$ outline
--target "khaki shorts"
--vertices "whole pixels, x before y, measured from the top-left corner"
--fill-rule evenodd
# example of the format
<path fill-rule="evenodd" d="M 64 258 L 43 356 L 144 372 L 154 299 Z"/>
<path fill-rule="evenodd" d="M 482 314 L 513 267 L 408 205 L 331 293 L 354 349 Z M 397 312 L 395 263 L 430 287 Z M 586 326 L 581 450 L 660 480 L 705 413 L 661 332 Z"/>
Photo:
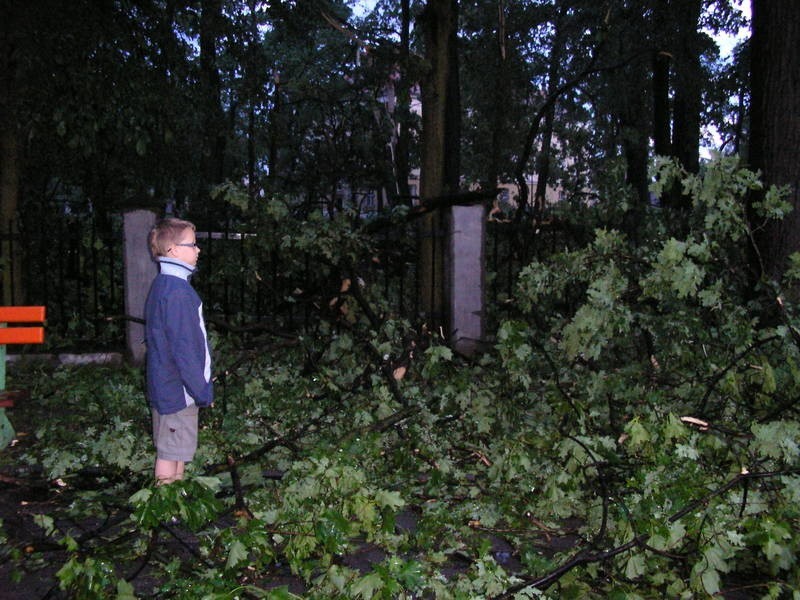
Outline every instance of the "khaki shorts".
<path fill-rule="evenodd" d="M 191 461 L 197 448 L 198 428 L 198 417 L 199 411 L 197 405 L 192 405 L 176 413 L 161 415 L 154 409 L 152 410 L 153 426 L 153 438 L 157 453 L 157 458 L 164 460 L 181 461 L 186 462 Z"/>

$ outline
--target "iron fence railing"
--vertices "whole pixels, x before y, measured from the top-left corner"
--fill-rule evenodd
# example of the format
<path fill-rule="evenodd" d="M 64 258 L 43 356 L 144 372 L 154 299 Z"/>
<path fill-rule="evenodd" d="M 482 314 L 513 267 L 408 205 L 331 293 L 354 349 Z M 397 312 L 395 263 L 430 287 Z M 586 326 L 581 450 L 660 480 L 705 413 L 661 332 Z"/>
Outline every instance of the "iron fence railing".
<path fill-rule="evenodd" d="M 11 268 L 13 252 L 22 254 L 24 298 L 12 298 L 12 304 L 38 304 L 47 306 L 48 345 L 73 348 L 124 347 L 124 306 L 122 254 L 122 217 L 107 217 L 102 224 L 94 217 L 51 214 L 39 220 L 36 227 L 21 221 L 17 229 L 9 227 L 1 237 L 12 242 L 4 245 L 6 256 L 0 256 L 1 268 Z M 268 250 L 253 236 L 229 232 L 198 232 L 197 237 L 202 250 L 200 268 L 193 281 L 204 299 L 207 315 L 253 322 L 269 322 L 277 329 L 292 331 L 312 326 L 325 298 L 337 294 L 339 282 L 307 256 L 281 256 L 277 249 Z M 378 258 L 366 257 L 360 275 L 381 292 L 384 311 L 412 319 L 418 314 L 418 291 L 415 228 L 410 225 L 407 231 L 387 233 L 377 240 Z M 506 301 L 513 296 L 516 276 L 545 245 L 529 226 L 488 222 L 485 250 L 487 277 L 486 293 L 490 332 L 505 314 Z"/>

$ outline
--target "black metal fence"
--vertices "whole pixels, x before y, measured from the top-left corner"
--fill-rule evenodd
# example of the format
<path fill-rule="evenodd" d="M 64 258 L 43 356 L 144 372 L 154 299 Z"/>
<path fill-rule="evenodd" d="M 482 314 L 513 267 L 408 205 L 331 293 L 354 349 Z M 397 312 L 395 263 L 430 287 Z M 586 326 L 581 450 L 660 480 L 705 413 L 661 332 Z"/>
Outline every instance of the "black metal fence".
<path fill-rule="evenodd" d="M 36 227 L 20 222 L 18 234 L 10 227 L 4 238 L 12 240 L 10 253 L 22 255 L 24 298 L 12 298 L 12 304 L 47 305 L 48 346 L 75 349 L 123 348 L 125 326 L 122 255 L 122 216 L 111 216 L 101 225 L 97 219 L 62 214 L 41 219 Z M 198 242 L 202 249 L 200 268 L 193 281 L 204 299 L 207 315 L 238 321 L 242 326 L 254 322 L 268 323 L 277 330 L 291 331 L 308 328 L 339 290 L 339 276 L 323 268 L 308 256 L 281 256 L 278 251 L 267 249 L 256 237 L 230 232 L 198 232 Z M 371 287 L 380 291 L 385 311 L 412 319 L 418 314 L 415 228 L 411 225 L 406 231 L 395 231 L 378 240 L 378 257 L 366 257 L 361 273 Z M 485 248 L 490 331 L 504 315 L 518 273 L 545 245 L 529 226 L 489 221 Z M 5 268 L 15 263 L 9 255 L 0 257 Z"/>
<path fill-rule="evenodd" d="M 121 346 L 124 336 L 124 312 L 121 217 L 111 217 L 102 227 L 96 219 L 89 219 L 75 215 L 51 213 L 21 220 L 15 224 L 8 224 L 3 239 L 12 243 L 3 245 L 7 255 L 0 257 L 2 269 L 11 269 L 21 264 L 22 293 L 10 286 L 8 291 L 11 304 L 45 305 L 47 309 L 47 344 L 54 346 L 92 347 Z"/>

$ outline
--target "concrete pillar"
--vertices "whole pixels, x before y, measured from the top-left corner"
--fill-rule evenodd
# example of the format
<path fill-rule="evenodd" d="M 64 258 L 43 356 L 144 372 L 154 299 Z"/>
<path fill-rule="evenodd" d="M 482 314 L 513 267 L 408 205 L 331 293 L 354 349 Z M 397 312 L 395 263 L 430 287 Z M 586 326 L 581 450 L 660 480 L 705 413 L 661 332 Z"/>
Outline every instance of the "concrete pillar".
<path fill-rule="evenodd" d="M 484 340 L 485 332 L 485 280 L 484 276 L 485 216 L 485 209 L 483 205 L 457 206 L 452 208 L 450 226 L 450 245 L 448 271 L 449 305 L 451 344 L 455 350 L 467 355 L 472 355 L 479 349 Z"/>
<path fill-rule="evenodd" d="M 158 271 L 157 264 L 153 261 L 148 244 L 148 235 L 157 220 L 154 212 L 142 209 L 125 212 L 123 216 L 123 237 L 124 293 L 125 315 L 142 320 L 144 316 L 144 306 L 151 283 Z M 126 344 L 128 359 L 135 364 L 142 364 L 145 356 L 144 333 L 144 324 L 127 319 L 126 324 Z"/>

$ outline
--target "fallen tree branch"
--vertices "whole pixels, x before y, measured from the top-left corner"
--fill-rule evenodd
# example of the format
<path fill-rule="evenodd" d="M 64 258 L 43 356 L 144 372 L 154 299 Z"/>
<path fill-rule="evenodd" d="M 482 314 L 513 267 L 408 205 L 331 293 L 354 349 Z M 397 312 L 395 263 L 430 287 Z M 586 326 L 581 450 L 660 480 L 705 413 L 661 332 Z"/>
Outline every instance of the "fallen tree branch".
<path fill-rule="evenodd" d="M 461 192 L 434 197 L 424 198 L 406 212 L 403 218 L 404 222 L 410 222 L 438 209 L 450 208 L 456 206 L 471 206 L 488 203 L 496 198 L 499 189 L 484 190 Z M 364 222 L 360 229 L 366 233 L 372 233 L 396 225 L 397 219 L 392 216 L 389 210 L 386 214 L 382 214 L 375 218 Z"/>
<path fill-rule="evenodd" d="M 366 346 L 374 359 L 378 363 L 380 371 L 394 399 L 404 408 L 408 408 L 409 404 L 407 399 L 400 389 L 395 374 L 396 365 L 386 363 L 378 351 L 370 342 L 366 342 Z M 352 283 L 347 291 L 356 301 L 359 306 L 364 312 L 374 330 L 378 331 L 381 326 L 381 321 L 364 297 L 358 284 L 359 278 L 351 278 Z"/>
<path fill-rule="evenodd" d="M 492 600 L 502 600 L 510 598 L 522 590 L 529 588 L 544 590 L 556 582 L 567 573 L 577 567 L 607 560 L 636 547 L 641 547 L 647 551 L 646 541 L 650 538 L 650 534 L 640 534 L 620 546 L 601 552 L 589 552 L 585 550 L 579 551 L 565 563 L 549 573 L 539 578 L 527 578 L 520 583 L 509 588 L 499 595 L 494 596 Z M 746 484 L 752 480 L 800 474 L 800 469 L 791 469 L 785 471 L 756 473 L 744 472 L 736 476 L 715 490 L 703 497 L 689 504 L 668 518 L 668 523 L 674 523 L 690 513 L 707 504 L 709 500 L 725 493 L 741 484 Z"/>

